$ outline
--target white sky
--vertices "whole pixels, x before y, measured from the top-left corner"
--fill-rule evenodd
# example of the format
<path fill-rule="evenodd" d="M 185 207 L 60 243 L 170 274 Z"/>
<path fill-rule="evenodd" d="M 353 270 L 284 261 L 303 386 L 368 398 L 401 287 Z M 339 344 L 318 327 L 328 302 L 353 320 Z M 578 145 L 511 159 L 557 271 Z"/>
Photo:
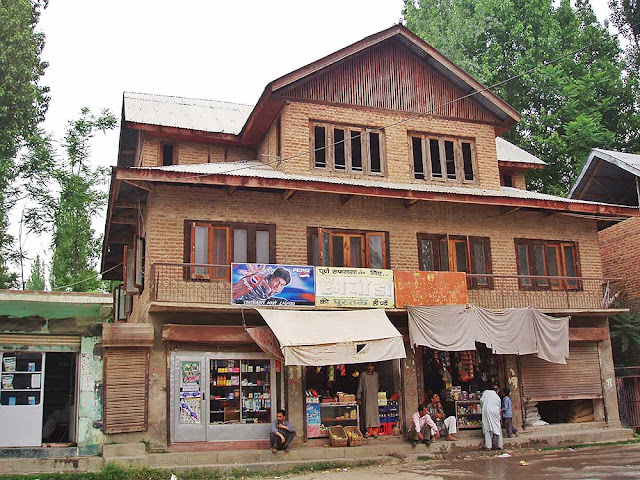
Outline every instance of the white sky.
<path fill-rule="evenodd" d="M 63 134 L 67 121 L 76 117 L 82 107 L 88 106 L 96 113 L 103 108 L 109 108 L 119 119 L 123 91 L 153 93 L 255 104 L 266 84 L 282 75 L 399 22 L 403 5 L 403 0 L 325 0 L 313 3 L 297 0 L 247 1 L 189 0 L 181 2 L 162 0 L 51 0 L 38 26 L 47 35 L 43 58 L 50 63 L 42 82 L 51 88 L 51 100 L 44 127 L 59 139 Z M 116 165 L 119 134 L 114 130 L 106 135 L 98 134 L 93 143 L 93 161 L 104 166 Z M 30 233 L 24 244 L 29 257 L 48 256 L 50 237 L 39 238 Z M 601 21 L 609 14 L 607 0 L 591 0 L 595 11 Z M 11 232 L 17 236 L 21 205 L 14 209 Z M 104 230 L 104 217 L 93 223 L 98 233 Z M 25 278 L 30 271 L 25 266 Z"/>

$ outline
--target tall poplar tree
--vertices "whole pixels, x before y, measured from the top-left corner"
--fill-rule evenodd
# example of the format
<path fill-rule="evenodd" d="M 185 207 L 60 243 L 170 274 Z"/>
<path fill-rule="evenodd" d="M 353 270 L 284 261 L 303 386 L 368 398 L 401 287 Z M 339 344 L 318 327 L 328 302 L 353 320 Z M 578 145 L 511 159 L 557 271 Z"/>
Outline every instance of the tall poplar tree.
<path fill-rule="evenodd" d="M 14 183 L 20 170 L 16 157 L 19 150 L 38 136 L 38 125 L 43 121 L 48 104 L 48 88 L 38 84 L 47 65 L 40 57 L 44 44 L 44 35 L 36 30 L 41 11 L 46 5 L 46 1 L 34 0 L 0 0 L 0 288 L 11 288 L 17 286 L 17 274 L 9 272 L 9 264 L 17 259 L 14 244 L 14 239 L 8 232 L 8 215 L 18 196 Z"/>
<path fill-rule="evenodd" d="M 505 134 L 506 138 L 549 163 L 546 169 L 528 174 L 528 184 L 536 190 L 565 196 L 585 161 L 590 149 L 595 147 L 626 150 L 640 148 L 637 77 L 626 75 L 624 58 L 617 37 L 598 21 L 588 0 L 577 0 L 573 6 L 569 0 L 486 0 L 405 0 L 404 16 L 407 26 L 487 86 L 495 85 L 494 92 L 523 114 L 521 122 Z"/>
<path fill-rule="evenodd" d="M 50 139 L 44 139 L 37 149 L 37 155 L 31 158 L 31 162 L 47 166 L 33 171 L 33 181 L 27 186 L 31 196 L 38 204 L 25 213 L 26 224 L 37 233 L 52 231 L 52 259 L 50 277 L 51 288 L 72 291 L 92 291 L 100 288 L 101 284 L 96 268 L 100 254 L 101 239 L 91 227 L 91 222 L 106 204 L 107 194 L 104 188 L 107 178 L 107 169 L 92 166 L 90 160 L 90 142 L 96 132 L 105 132 L 116 127 L 116 117 L 107 110 L 94 116 L 88 108 L 83 108 L 78 119 L 69 122 L 62 143 L 65 155 L 61 158 L 52 151 Z"/>

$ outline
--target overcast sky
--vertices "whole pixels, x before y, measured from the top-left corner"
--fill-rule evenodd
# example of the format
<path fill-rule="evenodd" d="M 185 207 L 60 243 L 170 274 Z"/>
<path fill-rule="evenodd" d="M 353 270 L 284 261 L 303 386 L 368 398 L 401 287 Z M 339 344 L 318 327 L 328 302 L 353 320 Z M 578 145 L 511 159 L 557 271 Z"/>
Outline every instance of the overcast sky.
<path fill-rule="evenodd" d="M 51 100 L 44 127 L 58 138 L 62 136 L 67 121 L 75 117 L 83 106 L 88 106 L 95 112 L 108 107 L 119 119 L 124 91 L 153 93 L 254 104 L 268 82 L 365 37 L 398 23 L 401 17 L 403 0 L 326 0 L 315 2 L 281 0 L 236 2 L 215 0 L 188 0 L 180 2 L 161 0 L 50 0 L 38 27 L 47 35 L 43 58 L 50 63 L 42 82 L 51 88 Z M 105 135 L 99 134 L 93 143 L 93 160 L 100 165 L 116 165 L 118 136 L 115 131 Z M 50 237 L 38 238 L 31 233 L 24 243 L 29 256 L 47 255 Z M 607 0 L 591 0 L 600 21 L 608 15 Z M 22 206 L 17 206 L 13 213 L 12 233 L 16 234 Z M 103 217 L 94 223 L 98 232 L 103 232 L 104 222 Z"/>

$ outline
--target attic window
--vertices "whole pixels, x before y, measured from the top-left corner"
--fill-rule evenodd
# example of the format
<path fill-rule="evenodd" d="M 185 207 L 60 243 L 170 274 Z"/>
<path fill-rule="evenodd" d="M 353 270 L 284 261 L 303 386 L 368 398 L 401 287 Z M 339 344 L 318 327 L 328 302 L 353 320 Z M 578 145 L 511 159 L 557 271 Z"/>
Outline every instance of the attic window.
<path fill-rule="evenodd" d="M 174 164 L 174 148 L 173 144 L 162 144 L 162 165 L 165 166 L 169 166 Z"/>
<path fill-rule="evenodd" d="M 362 173 L 370 175 L 384 175 L 384 138 L 383 133 L 375 129 L 369 129 L 361 127 L 342 126 L 312 123 L 310 139 L 312 143 L 311 148 L 312 154 L 311 163 L 313 167 L 320 169 L 328 169 L 336 172 L 353 173 Z"/>
<path fill-rule="evenodd" d="M 415 179 L 422 179 L 464 183 L 476 183 L 475 147 L 473 141 L 426 134 L 410 134 L 409 148 Z"/>
<path fill-rule="evenodd" d="M 513 187 L 513 179 L 511 174 L 505 174 L 503 175 L 502 176 L 502 185 L 508 187 Z"/>

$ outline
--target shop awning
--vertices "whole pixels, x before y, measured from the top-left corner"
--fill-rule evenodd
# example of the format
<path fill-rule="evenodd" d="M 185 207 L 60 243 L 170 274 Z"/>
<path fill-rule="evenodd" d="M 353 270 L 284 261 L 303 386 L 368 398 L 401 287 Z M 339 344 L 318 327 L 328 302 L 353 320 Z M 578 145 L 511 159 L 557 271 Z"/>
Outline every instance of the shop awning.
<path fill-rule="evenodd" d="M 285 365 L 322 366 L 327 365 L 375 362 L 402 358 L 406 357 L 402 335 L 392 324 L 383 310 L 331 311 L 300 311 L 257 309 L 279 341 L 285 360 Z"/>
<path fill-rule="evenodd" d="M 485 343 L 495 354 L 515 354 L 519 355 L 532 354 L 549 362 L 565 364 L 569 354 L 569 317 L 556 318 L 544 314 L 533 308 L 511 308 L 499 311 L 486 310 L 475 305 L 448 305 L 449 306 L 408 307 L 410 341 L 412 346 L 420 345 L 443 351 L 457 351 L 474 350 L 476 342 Z"/>

